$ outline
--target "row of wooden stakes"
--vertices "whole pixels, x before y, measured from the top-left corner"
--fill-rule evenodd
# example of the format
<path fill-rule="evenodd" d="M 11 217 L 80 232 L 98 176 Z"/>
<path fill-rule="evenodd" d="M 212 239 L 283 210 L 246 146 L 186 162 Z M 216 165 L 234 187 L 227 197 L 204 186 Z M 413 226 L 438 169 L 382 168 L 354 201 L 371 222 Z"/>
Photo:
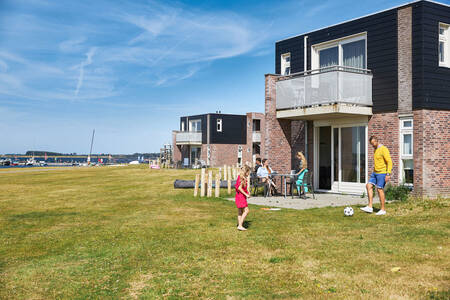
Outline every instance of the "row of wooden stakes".
<path fill-rule="evenodd" d="M 230 166 L 224 165 L 223 169 L 219 167 L 219 171 L 213 177 L 213 171 L 208 169 L 208 171 L 204 168 L 201 169 L 201 174 L 197 174 L 195 179 L 194 188 L 194 196 L 197 197 L 199 193 L 199 185 L 200 187 L 200 197 L 212 197 L 213 182 L 213 178 L 215 178 L 215 197 L 220 197 L 220 189 L 222 177 L 222 169 L 223 171 L 223 180 L 227 181 L 227 193 L 231 195 L 232 187 L 232 180 L 236 180 L 239 172 L 239 168 Z"/>

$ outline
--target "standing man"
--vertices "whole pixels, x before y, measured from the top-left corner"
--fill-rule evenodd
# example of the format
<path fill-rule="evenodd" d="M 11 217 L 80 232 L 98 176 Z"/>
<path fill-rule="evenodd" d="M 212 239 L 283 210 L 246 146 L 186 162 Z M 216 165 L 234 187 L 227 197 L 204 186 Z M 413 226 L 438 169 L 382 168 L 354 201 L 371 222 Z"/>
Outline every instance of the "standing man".
<path fill-rule="evenodd" d="M 361 208 L 362 211 L 369 213 L 373 213 L 373 190 L 372 186 L 376 186 L 377 191 L 380 199 L 381 205 L 381 209 L 375 215 L 386 215 L 385 205 L 385 201 L 384 188 L 386 183 L 390 180 L 391 176 L 392 166 L 392 162 L 388 148 L 383 145 L 379 143 L 377 137 L 371 136 L 369 140 L 370 144 L 374 147 L 374 171 L 371 175 L 369 182 L 366 186 L 368 196 L 369 200 L 368 206 Z"/>

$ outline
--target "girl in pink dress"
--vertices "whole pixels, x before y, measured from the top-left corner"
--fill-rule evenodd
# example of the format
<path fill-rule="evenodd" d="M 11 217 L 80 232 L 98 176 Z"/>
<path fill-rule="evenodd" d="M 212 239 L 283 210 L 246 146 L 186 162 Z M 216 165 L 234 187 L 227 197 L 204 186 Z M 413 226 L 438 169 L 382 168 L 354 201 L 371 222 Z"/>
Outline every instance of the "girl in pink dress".
<path fill-rule="evenodd" d="M 247 230 L 243 225 L 245 219 L 249 212 L 247 201 L 246 199 L 250 197 L 248 189 L 248 184 L 247 180 L 250 173 L 250 168 L 246 165 L 241 168 L 240 173 L 237 179 L 235 187 L 236 191 L 235 200 L 236 205 L 238 209 L 238 225 L 237 229 L 243 231 Z"/>

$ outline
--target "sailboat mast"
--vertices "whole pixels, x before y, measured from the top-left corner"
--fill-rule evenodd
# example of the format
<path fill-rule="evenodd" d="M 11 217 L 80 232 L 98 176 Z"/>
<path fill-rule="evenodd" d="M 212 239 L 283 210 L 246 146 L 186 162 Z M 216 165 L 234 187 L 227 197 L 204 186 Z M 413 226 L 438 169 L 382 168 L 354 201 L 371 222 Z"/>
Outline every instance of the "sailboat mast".
<path fill-rule="evenodd" d="M 95 129 L 93 129 L 92 137 L 91 141 L 90 152 L 89 157 L 91 157 L 93 145 L 94 137 L 95 133 Z"/>

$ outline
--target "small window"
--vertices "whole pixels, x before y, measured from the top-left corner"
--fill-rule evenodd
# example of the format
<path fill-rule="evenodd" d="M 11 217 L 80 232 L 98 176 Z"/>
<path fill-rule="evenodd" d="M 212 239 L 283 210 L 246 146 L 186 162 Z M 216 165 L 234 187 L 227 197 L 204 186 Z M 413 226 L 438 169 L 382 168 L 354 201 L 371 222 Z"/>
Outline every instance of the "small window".
<path fill-rule="evenodd" d="M 253 121 L 253 132 L 259 132 L 260 130 L 260 126 L 261 120 L 255 119 Z"/>
<path fill-rule="evenodd" d="M 412 155 L 412 134 L 410 133 L 406 134 L 403 134 L 403 155 Z"/>
<path fill-rule="evenodd" d="M 281 55 L 281 74 L 284 75 L 289 75 L 291 74 L 290 63 L 290 53 L 286 53 Z"/>
<path fill-rule="evenodd" d="M 413 156 L 413 119 L 411 118 L 400 119 L 400 172 L 401 180 L 404 184 L 411 185 L 413 184 L 414 163 Z"/>
<path fill-rule="evenodd" d="M 413 121 L 411 120 L 402 120 L 402 124 L 401 129 L 412 129 L 412 128 L 413 124 L 412 126 Z"/>
<path fill-rule="evenodd" d="M 222 132 L 222 119 L 217 119 L 217 132 Z"/>
<path fill-rule="evenodd" d="M 403 180 L 405 184 L 413 184 L 413 172 L 414 168 L 413 159 L 404 159 L 403 161 L 402 159 L 403 167 Z"/>
<path fill-rule="evenodd" d="M 449 58 L 450 50 L 450 39 L 449 35 L 450 35 L 449 25 L 447 24 L 440 23 L 439 26 L 439 33 L 438 50 L 438 54 L 439 66 L 450 67 L 450 56 Z"/>

